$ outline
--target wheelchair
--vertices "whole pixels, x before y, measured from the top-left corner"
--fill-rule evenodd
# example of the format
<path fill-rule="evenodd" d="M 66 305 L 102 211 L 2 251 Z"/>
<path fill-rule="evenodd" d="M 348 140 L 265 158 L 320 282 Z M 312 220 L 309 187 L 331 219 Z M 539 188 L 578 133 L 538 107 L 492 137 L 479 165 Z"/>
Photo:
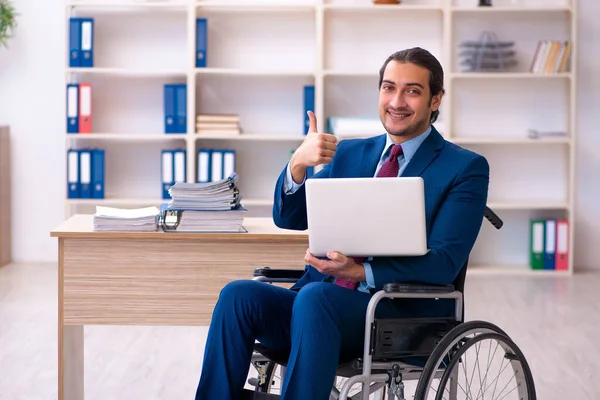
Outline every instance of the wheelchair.
<path fill-rule="evenodd" d="M 513 400 L 535 400 L 536 396 L 532 372 L 522 352 L 504 331 L 494 324 L 484 321 L 463 321 L 464 308 L 463 295 L 468 259 L 454 282 L 445 286 L 408 283 L 388 283 L 371 297 L 365 317 L 364 348 L 362 357 L 351 359 L 340 359 L 329 399 L 334 400 L 358 399 L 368 400 L 373 393 L 379 393 L 381 400 L 405 400 L 405 385 L 409 382 L 416 386 L 412 400 L 458 400 L 466 399 Z M 455 305 L 455 316 L 447 318 L 407 318 L 387 319 L 375 318 L 376 305 L 384 298 L 454 299 Z M 246 391 L 252 399 L 277 399 L 273 392 L 277 367 L 281 369 L 282 382 L 290 351 L 273 351 L 256 342 L 251 363 L 258 375 L 247 382 L 254 388 Z M 269 283 L 295 283 L 305 271 L 263 268 L 254 270 L 253 279 Z M 484 217 L 498 230 L 504 222 L 490 209 L 486 206 Z M 509 377 L 500 377 L 504 373 Z M 344 382 L 338 384 L 338 378 Z M 358 393 L 351 394 L 352 389 Z"/>

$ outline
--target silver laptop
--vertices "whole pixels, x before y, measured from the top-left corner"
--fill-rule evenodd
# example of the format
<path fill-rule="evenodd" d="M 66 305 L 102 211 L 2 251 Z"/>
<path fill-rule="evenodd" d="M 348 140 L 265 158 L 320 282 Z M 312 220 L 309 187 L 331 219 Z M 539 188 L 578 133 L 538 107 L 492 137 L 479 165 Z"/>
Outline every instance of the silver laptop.
<path fill-rule="evenodd" d="M 414 256 L 427 254 L 427 245 L 423 179 L 419 177 L 401 177 L 397 178 L 337 178 L 307 179 L 306 190 L 309 243 L 310 252 L 316 256 L 325 258 L 327 251 L 337 251 L 348 256 Z"/>

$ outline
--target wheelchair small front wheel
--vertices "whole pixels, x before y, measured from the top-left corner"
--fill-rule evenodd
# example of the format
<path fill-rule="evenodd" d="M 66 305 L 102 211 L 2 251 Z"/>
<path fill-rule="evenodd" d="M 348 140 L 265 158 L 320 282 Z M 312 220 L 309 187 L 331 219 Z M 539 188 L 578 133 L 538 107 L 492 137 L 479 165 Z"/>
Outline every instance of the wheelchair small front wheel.
<path fill-rule="evenodd" d="M 425 366 L 415 392 L 415 400 L 455 400 L 483 398 L 493 400 L 503 399 L 508 400 L 536 400 L 533 377 L 528 364 L 522 352 L 510 338 L 500 330 L 491 329 L 488 323 L 480 324 L 478 330 L 476 322 L 471 329 L 462 329 L 459 335 L 449 332 L 435 349 Z"/>

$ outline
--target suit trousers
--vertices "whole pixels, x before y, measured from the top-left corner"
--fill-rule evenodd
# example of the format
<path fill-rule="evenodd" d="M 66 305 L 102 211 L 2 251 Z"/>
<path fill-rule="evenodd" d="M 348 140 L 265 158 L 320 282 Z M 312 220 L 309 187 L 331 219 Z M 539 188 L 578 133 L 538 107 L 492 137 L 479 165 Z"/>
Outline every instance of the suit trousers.
<path fill-rule="evenodd" d="M 247 377 L 255 340 L 272 349 L 291 349 L 285 377 L 283 377 L 281 400 L 307 399 L 316 400 L 327 400 L 334 382 L 339 359 L 343 357 L 357 357 L 363 354 L 365 315 L 371 294 L 348 289 L 326 282 L 311 282 L 296 291 L 257 281 L 243 280 L 229 283 L 222 289 L 214 311 L 207 338 L 201 375 L 197 389 L 195 400 L 234 400 L 238 398 Z M 388 317 L 398 317 L 406 314 L 385 298 L 378 305 L 375 316 Z"/>

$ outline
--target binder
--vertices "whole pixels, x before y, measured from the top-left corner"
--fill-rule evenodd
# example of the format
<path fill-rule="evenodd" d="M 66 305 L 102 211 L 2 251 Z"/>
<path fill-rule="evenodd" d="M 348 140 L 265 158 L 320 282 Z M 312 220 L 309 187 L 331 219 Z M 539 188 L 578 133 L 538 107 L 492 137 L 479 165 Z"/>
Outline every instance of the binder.
<path fill-rule="evenodd" d="M 212 150 L 211 155 L 211 173 L 210 178 L 212 182 L 219 181 L 224 179 L 223 172 L 223 152 L 220 150 Z"/>
<path fill-rule="evenodd" d="M 170 187 L 174 184 L 174 166 L 173 168 L 174 160 L 174 155 L 172 150 L 162 150 L 161 154 L 162 162 L 161 160 L 162 190 L 162 199 L 170 199 L 170 195 L 168 191 Z"/>
<path fill-rule="evenodd" d="M 304 134 L 308 133 L 310 122 L 307 112 L 315 110 L 315 89 L 314 85 L 308 85 L 304 87 L 303 103 L 304 105 Z"/>
<path fill-rule="evenodd" d="M 569 220 L 557 220 L 556 225 L 557 230 L 556 237 L 556 258 L 555 269 L 558 270 L 564 271 L 568 270 L 569 248 Z"/>
<path fill-rule="evenodd" d="M 198 152 L 197 169 L 196 182 L 201 183 L 205 183 L 209 182 L 212 174 L 211 167 L 211 149 L 199 149 Z"/>
<path fill-rule="evenodd" d="M 81 67 L 81 23 L 80 18 L 71 17 L 69 20 L 69 67 Z"/>
<path fill-rule="evenodd" d="M 207 18 L 197 18 L 196 23 L 196 68 L 203 68 L 207 66 L 206 58 L 207 54 Z"/>
<path fill-rule="evenodd" d="M 164 84 L 164 108 L 165 128 L 165 133 L 169 134 L 172 133 L 177 133 L 175 117 L 176 117 L 176 108 L 175 104 L 176 98 L 176 86 L 173 84 Z"/>
<path fill-rule="evenodd" d="M 186 133 L 187 129 L 187 88 L 186 84 L 179 84 L 175 86 L 175 133 Z"/>
<path fill-rule="evenodd" d="M 173 165 L 174 175 L 173 184 L 180 182 L 186 182 L 186 176 L 187 178 L 186 169 L 186 150 L 173 150 Z"/>
<path fill-rule="evenodd" d="M 87 199 L 92 198 L 92 187 L 91 185 L 92 181 L 91 172 L 92 167 L 91 156 L 91 150 L 83 149 L 79 151 L 80 173 L 80 198 L 84 198 Z"/>
<path fill-rule="evenodd" d="M 99 199 L 103 199 L 105 194 L 105 151 L 102 149 L 94 149 L 92 152 L 92 198 Z"/>
<path fill-rule="evenodd" d="M 67 119 L 67 133 L 79 133 L 79 84 L 72 83 L 67 85 L 66 103 Z"/>
<path fill-rule="evenodd" d="M 543 269 L 544 265 L 545 241 L 545 220 L 531 220 L 530 224 L 531 228 L 530 249 L 530 263 L 531 269 L 538 270 Z"/>
<path fill-rule="evenodd" d="M 92 133 L 92 113 L 91 109 L 92 105 L 91 83 L 79 83 L 79 133 Z"/>
<path fill-rule="evenodd" d="M 79 198 L 79 155 L 78 151 L 70 148 L 67 152 L 67 190 L 68 198 L 72 199 Z"/>
<path fill-rule="evenodd" d="M 223 150 L 223 178 L 226 178 L 236 171 L 236 153 L 234 149 Z"/>
<path fill-rule="evenodd" d="M 544 262 L 543 267 L 547 270 L 554 270 L 555 266 L 556 258 L 555 260 L 556 252 L 556 220 L 547 220 L 545 228 L 545 249 Z"/>
<path fill-rule="evenodd" d="M 81 56 L 80 67 L 94 67 L 94 56 L 93 58 L 94 51 L 93 47 L 94 35 L 94 20 L 91 18 L 80 18 L 80 24 L 81 29 L 80 34 L 80 42 Z"/>

